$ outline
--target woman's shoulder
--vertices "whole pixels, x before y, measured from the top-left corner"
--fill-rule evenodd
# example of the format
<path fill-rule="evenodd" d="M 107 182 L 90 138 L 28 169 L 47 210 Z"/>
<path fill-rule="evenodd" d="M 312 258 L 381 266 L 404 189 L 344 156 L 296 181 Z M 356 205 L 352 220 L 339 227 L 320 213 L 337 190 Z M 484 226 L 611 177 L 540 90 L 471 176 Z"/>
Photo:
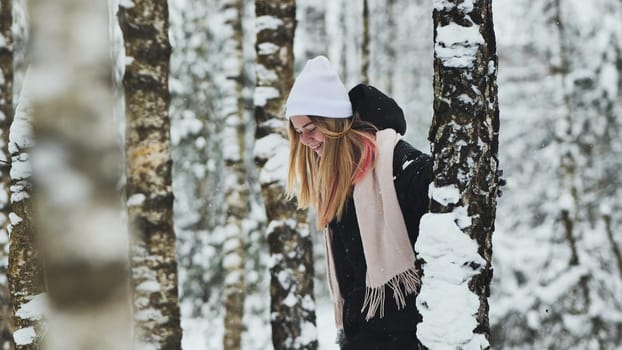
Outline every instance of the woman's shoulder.
<path fill-rule="evenodd" d="M 393 166 L 393 173 L 395 177 L 407 171 L 413 171 L 416 173 L 420 173 L 425 170 L 426 166 L 431 168 L 431 157 L 427 154 L 417 149 L 409 143 L 403 140 L 399 140 L 394 149 Z"/>

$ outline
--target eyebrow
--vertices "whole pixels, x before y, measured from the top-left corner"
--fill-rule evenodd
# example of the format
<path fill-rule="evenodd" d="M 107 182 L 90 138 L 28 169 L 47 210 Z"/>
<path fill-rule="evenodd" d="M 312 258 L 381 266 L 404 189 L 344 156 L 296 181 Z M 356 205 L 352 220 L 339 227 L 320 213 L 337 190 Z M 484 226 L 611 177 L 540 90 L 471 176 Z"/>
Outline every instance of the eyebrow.
<path fill-rule="evenodd" d="M 303 129 L 304 128 L 311 124 L 313 124 L 313 122 L 311 121 L 307 123 L 302 126 L 300 127 L 302 128 L 294 128 L 297 130 Z"/>

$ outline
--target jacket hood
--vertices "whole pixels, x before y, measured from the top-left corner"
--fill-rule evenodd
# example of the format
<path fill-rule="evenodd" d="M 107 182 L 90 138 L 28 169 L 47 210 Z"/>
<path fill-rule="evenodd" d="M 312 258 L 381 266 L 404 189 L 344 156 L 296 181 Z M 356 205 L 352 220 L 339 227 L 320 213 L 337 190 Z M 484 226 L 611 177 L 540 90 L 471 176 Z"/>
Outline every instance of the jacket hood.
<path fill-rule="evenodd" d="M 379 90 L 372 86 L 363 84 L 359 84 L 351 89 L 348 94 L 352 105 L 352 109 L 354 113 L 358 113 L 361 119 L 369 122 L 373 124 L 380 130 L 389 128 L 393 129 L 400 134 L 404 135 L 406 131 L 406 121 L 402 110 L 394 100 Z"/>

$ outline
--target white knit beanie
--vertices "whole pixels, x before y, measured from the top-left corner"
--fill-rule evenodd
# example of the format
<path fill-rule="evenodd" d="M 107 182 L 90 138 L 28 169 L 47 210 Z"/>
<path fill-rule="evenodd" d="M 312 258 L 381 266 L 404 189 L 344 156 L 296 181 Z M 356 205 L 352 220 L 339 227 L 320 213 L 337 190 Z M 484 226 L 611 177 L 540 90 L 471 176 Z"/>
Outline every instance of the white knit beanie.
<path fill-rule="evenodd" d="M 286 103 L 286 118 L 298 115 L 308 115 L 335 118 L 348 118 L 352 116 L 352 106 L 346 89 L 339 77 L 336 70 L 332 66 L 327 58 L 323 56 L 319 56 L 307 61 L 303 69 L 297 77 L 293 85 Z"/>

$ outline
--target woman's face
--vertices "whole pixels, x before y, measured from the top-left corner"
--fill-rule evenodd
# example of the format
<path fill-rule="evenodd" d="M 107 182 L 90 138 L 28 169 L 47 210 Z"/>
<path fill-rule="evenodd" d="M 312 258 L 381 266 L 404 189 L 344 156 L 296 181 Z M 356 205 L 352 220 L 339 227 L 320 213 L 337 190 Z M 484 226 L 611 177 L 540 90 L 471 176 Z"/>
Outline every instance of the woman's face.
<path fill-rule="evenodd" d="M 301 143 L 306 146 L 309 147 L 319 155 L 321 154 L 323 144 L 325 137 L 322 133 L 313 123 L 309 117 L 305 115 L 300 115 L 291 117 L 291 121 L 294 128 L 297 134 L 299 135 Z"/>

